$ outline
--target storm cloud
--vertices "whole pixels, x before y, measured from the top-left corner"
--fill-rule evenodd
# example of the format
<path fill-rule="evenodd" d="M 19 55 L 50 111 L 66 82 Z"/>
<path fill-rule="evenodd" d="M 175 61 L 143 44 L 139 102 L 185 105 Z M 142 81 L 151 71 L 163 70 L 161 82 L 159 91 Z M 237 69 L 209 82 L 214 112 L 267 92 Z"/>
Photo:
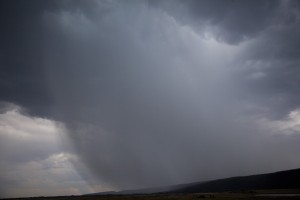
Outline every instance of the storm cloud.
<path fill-rule="evenodd" d="M 124 189 L 175 184 L 232 176 L 267 172 L 299 167 L 299 127 L 300 123 L 299 98 L 299 58 L 300 4 L 296 1 L 122 1 L 92 1 L 25 1 L 21 3 L 13 1 L 3 1 L 1 23 L 2 33 L 0 39 L 4 45 L 0 47 L 0 59 L 1 71 L 0 80 L 2 112 L 7 112 L 9 102 L 27 110 L 28 117 L 41 117 L 61 123 L 67 136 L 61 141 L 72 146 L 68 151 L 80 158 L 81 164 L 77 164 L 78 173 L 85 173 L 81 165 L 84 164 L 99 181 L 113 189 Z M 31 156 L 36 152 L 26 151 Z M 89 184 L 95 184 L 94 178 Z"/>

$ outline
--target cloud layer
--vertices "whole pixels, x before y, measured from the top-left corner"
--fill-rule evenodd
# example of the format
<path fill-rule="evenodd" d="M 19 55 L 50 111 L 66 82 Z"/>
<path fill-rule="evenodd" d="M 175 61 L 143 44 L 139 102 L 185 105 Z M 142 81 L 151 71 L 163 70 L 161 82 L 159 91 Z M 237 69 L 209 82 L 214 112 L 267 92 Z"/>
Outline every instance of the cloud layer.
<path fill-rule="evenodd" d="M 3 67 L 0 87 L 4 89 L 1 100 L 24 106 L 31 116 L 46 116 L 47 120 L 24 121 L 27 126 L 20 125 L 22 131 L 34 133 L 31 129 L 35 123 L 41 124 L 38 131 L 47 134 L 50 130 L 42 128 L 44 123 L 53 123 L 50 119 L 61 122 L 66 128 L 68 142 L 74 147 L 70 151 L 82 161 L 104 185 L 117 189 L 123 189 L 173 184 L 231 176 L 266 172 L 299 167 L 299 111 L 299 57 L 297 53 L 300 47 L 298 42 L 300 15 L 298 1 L 253 1 L 249 2 L 229 1 L 127 1 L 47 1 L 44 5 L 34 2 L 26 9 L 8 3 L 4 6 L 12 9 L 11 15 L 21 26 L 2 20 L 2 26 L 12 32 L 25 26 L 28 32 L 17 35 L 4 34 L 0 39 L 8 44 L 0 49 L 4 56 L 0 58 Z M 64 156 L 41 142 L 36 142 L 41 144 L 41 150 L 28 149 L 22 158 L 48 155 L 49 159 L 59 159 Z M 5 118 L 1 119 L 5 124 L 8 116 L 13 115 L 14 120 L 23 117 L 14 111 L 5 112 Z M 19 50 L 13 39 L 24 41 L 24 46 Z M 15 134 L 13 129 L 4 133 L 11 137 Z M 77 163 L 78 173 L 82 171 L 82 165 Z M 17 153 L 5 146 L 6 152 Z M 42 36 L 35 37 L 38 30 Z M 33 136 L 31 141 L 41 137 Z M 95 186 L 95 179 L 89 182 Z M 44 141 L 52 141 L 45 136 Z M 20 58 L 15 61 L 11 58 Z"/>
<path fill-rule="evenodd" d="M 24 113 L 21 108 L 14 105 L 6 106 L 6 111 L 0 114 L 0 155 L 1 159 L 0 170 L 0 175 L 1 185 L 0 189 L 1 197 L 19 197 L 42 196 L 74 195 L 94 192 L 93 188 L 96 187 L 97 191 L 106 190 L 109 188 L 99 187 L 95 181 L 91 187 L 86 183 L 85 179 L 94 180 L 83 167 L 79 158 L 67 150 L 66 146 L 62 147 L 60 141 L 65 131 L 63 127 L 60 123 L 47 119 L 29 116 Z M 73 164 L 78 167 L 82 166 L 81 175 L 74 169 Z"/>

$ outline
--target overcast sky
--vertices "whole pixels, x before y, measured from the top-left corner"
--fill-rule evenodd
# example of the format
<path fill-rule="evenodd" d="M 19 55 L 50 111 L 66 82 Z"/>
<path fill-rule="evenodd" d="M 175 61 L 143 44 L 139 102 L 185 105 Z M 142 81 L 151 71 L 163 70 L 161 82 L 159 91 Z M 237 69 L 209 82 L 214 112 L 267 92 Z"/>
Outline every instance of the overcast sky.
<path fill-rule="evenodd" d="M 272 172 L 300 167 L 300 2 L 291 0 L 251 0 L 247 1 L 227 0 L 220 1 L 216 0 L 119 0 L 25 0 L 1 0 L 0 6 L 0 197 L 67 195 L 178 184 L 233 176 Z"/>

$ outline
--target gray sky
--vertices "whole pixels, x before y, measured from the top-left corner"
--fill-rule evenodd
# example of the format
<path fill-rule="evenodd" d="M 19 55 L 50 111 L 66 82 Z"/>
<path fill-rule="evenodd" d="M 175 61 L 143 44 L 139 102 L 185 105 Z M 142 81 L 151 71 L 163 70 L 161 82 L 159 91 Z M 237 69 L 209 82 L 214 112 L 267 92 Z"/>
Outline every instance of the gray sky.
<path fill-rule="evenodd" d="M 206 180 L 232 176 L 264 173 L 300 167 L 300 97 L 300 56 L 300 3 L 296 1 L 238 1 L 232 0 L 216 1 L 212 0 L 160 1 L 104 1 L 90 0 L 64 1 L 48 0 L 43 1 L 33 0 L 22 1 L 9 0 L 0 2 L 0 67 L 0 194 L 5 197 L 78 194 L 101 191 L 127 189 L 175 184 Z"/>

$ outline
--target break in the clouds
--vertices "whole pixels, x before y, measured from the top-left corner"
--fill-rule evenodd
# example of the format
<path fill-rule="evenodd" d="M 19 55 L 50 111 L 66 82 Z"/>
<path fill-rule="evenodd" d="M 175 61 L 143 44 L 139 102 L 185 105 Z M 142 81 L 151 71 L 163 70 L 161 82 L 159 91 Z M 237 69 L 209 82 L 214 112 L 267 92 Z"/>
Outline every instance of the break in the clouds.
<path fill-rule="evenodd" d="M 0 197 L 20 197 L 41 196 L 76 195 L 98 191 L 103 191 L 108 189 L 103 183 L 101 187 L 97 181 L 90 176 L 78 157 L 67 149 L 66 146 L 62 147 L 61 144 L 65 131 L 62 124 L 48 119 L 28 116 L 22 108 L 14 105 L 6 105 L 4 110 L 0 115 L 0 154 L 1 158 L 0 169 L 0 178 L 1 182 Z M 73 165 L 81 168 L 80 173 L 75 170 Z M 85 182 L 88 180 L 94 183 L 89 185 Z"/>
<path fill-rule="evenodd" d="M 6 158 L 27 159 L 40 165 L 44 163 L 63 163 L 68 160 L 74 164 L 78 177 L 90 184 L 90 188 L 102 188 L 123 189 L 173 184 L 232 176 L 274 171 L 299 167 L 299 124 L 299 60 L 300 4 L 296 1 L 112 1 L 13 1 L 2 1 L 1 20 L 0 75 L 1 100 L 3 104 L 1 123 L 7 123 L 6 117 L 16 118 L 23 117 L 34 123 L 16 125 L 20 131 L 11 132 L 1 127 L 5 145 L 0 158 L 6 166 L 20 167 L 20 173 L 31 168 L 17 163 L 10 163 Z M 68 153 L 54 150 L 52 145 L 42 145 L 52 141 L 47 128 L 38 128 L 43 137 L 35 135 L 32 127 L 55 123 L 61 124 L 67 137 L 61 140 L 62 146 L 68 145 Z M 37 143 L 37 149 L 16 144 L 20 139 L 11 140 L 11 136 L 20 138 L 24 131 L 30 132 L 30 144 Z M 26 117 L 7 106 L 7 102 L 27 109 Z M 1 190 L 7 190 L 6 180 L 12 180 L 13 176 L 7 175 L 1 179 Z M 79 194 L 87 191 L 82 184 L 71 185 Z M 22 188 L 33 195 L 41 194 L 32 190 L 34 182 Z M 72 181 L 75 176 L 69 177 L 69 170 L 60 172 Z M 51 176 L 50 185 L 62 177 Z M 62 194 L 50 186 L 49 192 Z M 87 176 L 86 166 L 94 177 Z M 39 177 L 39 174 L 33 173 L 30 177 Z M 37 162 L 35 156 L 44 158 Z M 52 173 L 51 169 L 44 172 Z"/>

